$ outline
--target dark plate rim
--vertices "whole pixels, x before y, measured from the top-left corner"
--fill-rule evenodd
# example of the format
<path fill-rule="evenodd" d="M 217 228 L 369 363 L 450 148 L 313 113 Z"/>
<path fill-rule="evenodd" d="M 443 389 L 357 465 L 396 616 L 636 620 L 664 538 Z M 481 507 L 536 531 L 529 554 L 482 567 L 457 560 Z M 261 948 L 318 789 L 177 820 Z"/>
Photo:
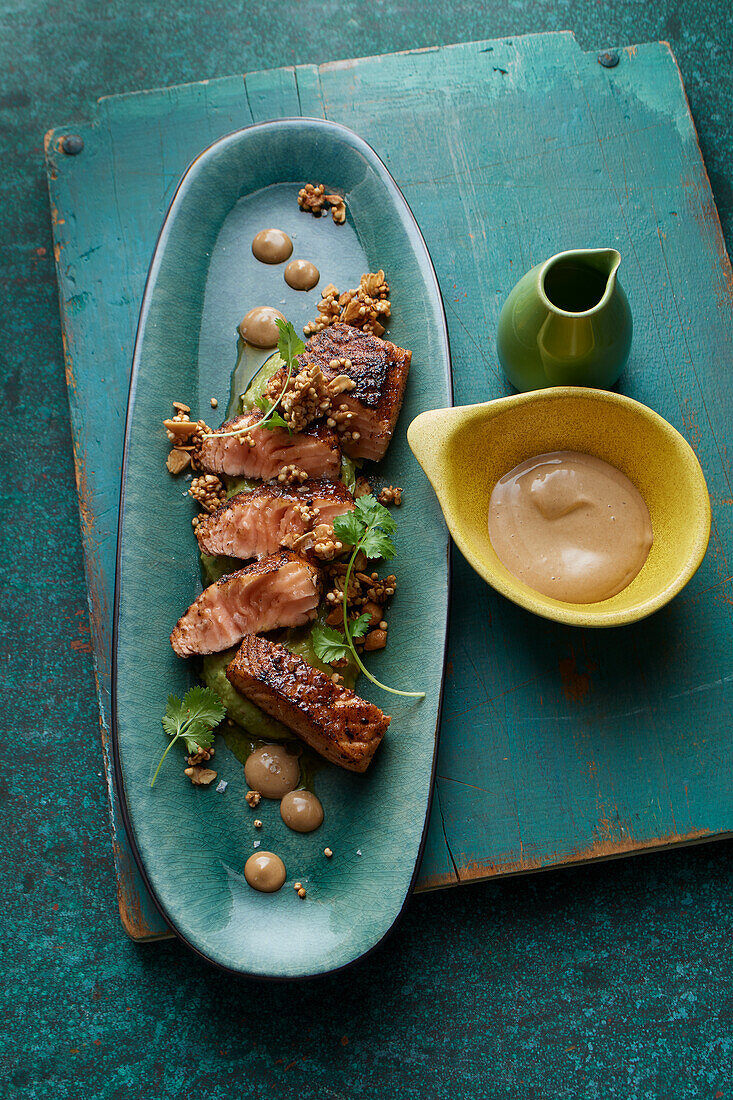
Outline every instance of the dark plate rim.
<path fill-rule="evenodd" d="M 210 957 L 179 930 L 155 891 L 138 847 L 128 807 L 119 749 L 117 711 L 118 639 L 122 537 L 129 448 L 130 416 L 137 388 L 141 338 L 149 312 L 152 277 L 159 245 L 178 195 L 186 186 L 190 172 L 202 157 L 221 144 L 246 133 L 300 123 L 306 123 L 322 130 L 347 136 L 349 141 L 367 152 L 384 174 L 403 204 L 419 241 L 423 247 L 439 304 L 448 394 L 451 406 L 454 398 L 449 336 L 443 300 L 433 262 L 418 223 L 402 191 L 380 157 L 370 145 L 350 128 L 329 120 L 302 116 L 293 116 L 249 125 L 224 135 L 202 150 L 189 164 L 176 187 L 158 233 L 146 279 L 136 333 L 126 414 L 115 564 L 111 680 L 111 731 L 113 776 L 123 824 L 137 868 L 154 905 L 174 935 L 202 960 L 225 973 L 266 982 L 300 982 L 340 972 L 367 958 L 381 946 L 397 925 L 413 892 L 425 846 L 433 800 L 446 670 L 446 663 L 451 607 L 451 540 L 448 532 L 446 574 L 448 595 L 441 678 L 430 777 L 430 785 L 421 837 L 412 874 L 402 903 L 389 927 L 370 948 L 338 967 L 292 976 L 258 974 L 228 966 Z"/>

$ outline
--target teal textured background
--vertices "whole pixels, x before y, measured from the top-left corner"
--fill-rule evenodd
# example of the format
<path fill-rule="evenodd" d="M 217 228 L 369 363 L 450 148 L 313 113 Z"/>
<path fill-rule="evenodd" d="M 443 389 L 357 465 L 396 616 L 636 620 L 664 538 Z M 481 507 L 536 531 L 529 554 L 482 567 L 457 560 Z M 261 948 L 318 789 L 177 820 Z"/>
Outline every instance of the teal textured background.
<path fill-rule="evenodd" d="M 401 928 L 382 952 L 346 977 L 329 978 L 305 987 L 260 986 L 215 974 L 175 943 L 136 948 L 119 930 L 97 724 L 42 158 L 42 133 L 63 118 L 84 118 L 97 95 L 274 66 L 538 30 L 573 29 L 583 48 L 668 37 L 680 62 L 729 246 L 733 243 L 732 18 L 729 4 L 704 3 L 607 5 L 574 2 L 457 6 L 427 17 L 425 4 L 281 3 L 276 26 L 271 8 L 193 2 L 181 9 L 130 3 L 36 3 L 2 4 L 0 116 L 6 165 L 0 176 L 5 430 L 2 486 L 6 569 L 2 692 L 12 721 L 2 774 L 7 875 L 4 1088 L 8 1096 L 269 1096 L 726 1097 L 731 1088 L 731 896 L 733 849 L 730 843 L 413 899 Z"/>

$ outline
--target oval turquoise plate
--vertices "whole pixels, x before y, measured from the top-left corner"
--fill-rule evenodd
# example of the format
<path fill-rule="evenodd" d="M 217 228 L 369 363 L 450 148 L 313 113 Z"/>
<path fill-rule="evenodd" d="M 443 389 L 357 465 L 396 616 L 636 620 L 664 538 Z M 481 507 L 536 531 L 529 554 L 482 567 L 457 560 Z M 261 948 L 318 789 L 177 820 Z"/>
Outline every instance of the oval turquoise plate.
<path fill-rule="evenodd" d="M 127 420 L 118 551 L 113 686 L 115 768 L 126 825 L 141 871 L 164 918 L 188 945 L 212 962 L 239 973 L 274 978 L 292 978 L 325 973 L 353 962 L 378 945 L 400 914 L 416 877 L 430 806 L 443 677 L 449 589 L 448 537 L 435 496 L 406 444 L 406 427 L 419 412 L 451 403 L 449 350 L 441 297 L 426 246 L 404 198 L 374 151 L 350 130 L 322 120 L 288 119 L 257 125 L 225 137 L 201 153 L 183 177 L 162 228 L 148 277 L 136 343 Z M 255 305 L 274 305 L 299 329 L 317 313 L 318 292 L 296 292 L 283 281 L 283 267 L 258 264 L 250 250 L 255 232 L 270 225 L 284 229 L 294 239 L 294 256 L 312 260 L 321 272 L 320 286 L 355 287 L 363 272 L 383 268 L 388 275 L 393 312 L 388 338 L 414 351 L 407 393 L 394 439 L 377 472 L 385 483 L 403 486 L 394 564 L 399 587 L 390 612 L 389 646 L 368 661 L 374 674 L 386 684 L 427 693 L 420 702 L 385 694 L 362 677 L 357 689 L 392 716 L 392 723 L 369 771 L 361 777 L 324 764 L 314 780 L 327 817 L 318 831 L 305 836 L 290 832 L 280 819 L 278 802 L 262 802 L 257 812 L 264 827 L 255 832 L 242 765 L 218 737 L 213 764 L 227 789 L 194 788 L 183 775 L 184 753 L 174 747 L 151 790 L 150 777 L 167 742 L 160 723 L 169 692 L 180 696 L 197 681 L 195 668 L 173 655 L 169 631 L 200 590 L 197 549 L 190 522 L 194 511 L 183 480 L 170 478 L 165 468 L 168 445 L 160 424 L 178 399 L 211 424 L 223 418 L 236 351 L 236 324 Z M 282 856 L 289 876 L 280 893 L 261 895 L 246 885 L 242 870 L 256 843 Z M 346 195 L 348 215 L 344 226 L 299 211 L 296 191 L 306 181 L 323 182 Z M 307 899 L 299 899 L 292 887 L 297 879 L 307 886 Z M 218 397 L 220 416 L 211 412 L 210 397 Z"/>

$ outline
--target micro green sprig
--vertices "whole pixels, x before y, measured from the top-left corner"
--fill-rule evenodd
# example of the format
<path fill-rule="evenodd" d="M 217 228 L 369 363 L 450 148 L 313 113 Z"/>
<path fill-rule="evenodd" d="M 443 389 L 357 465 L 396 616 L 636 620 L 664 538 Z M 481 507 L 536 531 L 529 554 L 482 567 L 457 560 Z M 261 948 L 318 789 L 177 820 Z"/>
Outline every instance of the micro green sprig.
<path fill-rule="evenodd" d="M 275 322 L 280 334 L 277 349 L 287 368 L 285 382 L 276 400 L 272 402 L 262 394 L 254 402 L 264 415 L 256 424 L 225 432 L 206 433 L 203 438 L 243 436 L 253 427 L 271 429 L 284 428 L 291 432 L 289 424 L 277 410 L 288 388 L 294 369 L 297 364 L 297 356 L 305 352 L 305 345 L 298 336 L 291 322 L 276 318 Z"/>
<path fill-rule="evenodd" d="M 186 694 L 182 700 L 173 694 L 169 696 L 165 713 L 162 718 L 162 724 L 166 733 L 171 739 L 159 762 L 150 784 L 152 789 L 163 763 L 171 748 L 180 740 L 184 740 L 188 753 L 195 753 L 202 749 L 209 749 L 213 742 L 213 730 L 225 717 L 225 709 L 215 692 L 208 688 L 194 685 Z"/>
<path fill-rule="evenodd" d="M 324 662 L 329 663 L 352 656 L 360 669 L 374 685 L 392 694 L 415 698 L 424 698 L 425 692 L 409 692 L 384 685 L 370 673 L 363 663 L 354 645 L 354 639 L 363 637 L 369 628 L 370 616 L 362 613 L 354 622 L 349 622 L 347 592 L 357 556 L 362 551 L 368 560 L 380 558 L 386 561 L 394 557 L 396 551 L 392 537 L 396 531 L 396 522 L 388 510 L 370 494 L 356 500 L 354 510 L 334 518 L 334 534 L 344 545 L 353 547 L 345 578 L 343 594 L 343 634 L 331 627 L 318 627 L 313 630 L 313 643 L 316 654 Z"/>

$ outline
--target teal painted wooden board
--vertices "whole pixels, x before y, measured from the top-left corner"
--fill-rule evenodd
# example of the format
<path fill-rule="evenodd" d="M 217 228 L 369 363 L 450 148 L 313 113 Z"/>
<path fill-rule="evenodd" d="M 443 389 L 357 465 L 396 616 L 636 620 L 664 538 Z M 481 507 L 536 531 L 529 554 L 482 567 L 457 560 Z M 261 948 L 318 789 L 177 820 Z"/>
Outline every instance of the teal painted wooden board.
<path fill-rule="evenodd" d="M 74 159 L 57 152 L 65 128 L 48 135 L 47 149 L 70 396 L 103 727 L 108 713 L 109 626 L 123 417 L 137 311 L 155 235 L 179 177 L 194 155 L 218 136 L 253 121 L 295 113 L 343 121 L 373 145 L 401 186 L 420 223 L 436 267 L 449 319 L 456 404 L 507 394 L 493 349 L 502 300 L 524 270 L 563 247 L 613 245 L 623 254 L 621 277 L 635 315 L 634 346 L 619 389 L 657 409 L 691 441 L 706 474 L 713 508 L 713 530 L 707 558 L 691 584 L 668 608 L 638 626 L 597 634 L 540 622 L 487 589 L 456 554 L 449 659 L 436 795 L 419 885 L 424 888 L 720 836 L 733 827 L 731 689 L 731 494 L 728 446 L 733 395 L 729 363 L 733 360 L 733 278 L 677 66 L 666 44 L 627 47 L 615 69 L 604 69 L 566 33 L 478 43 L 231 78 L 101 101 L 96 124 L 81 130 L 86 149 Z M 116 831 L 123 916 L 132 935 L 163 932 L 129 868 L 125 841 Z"/>

